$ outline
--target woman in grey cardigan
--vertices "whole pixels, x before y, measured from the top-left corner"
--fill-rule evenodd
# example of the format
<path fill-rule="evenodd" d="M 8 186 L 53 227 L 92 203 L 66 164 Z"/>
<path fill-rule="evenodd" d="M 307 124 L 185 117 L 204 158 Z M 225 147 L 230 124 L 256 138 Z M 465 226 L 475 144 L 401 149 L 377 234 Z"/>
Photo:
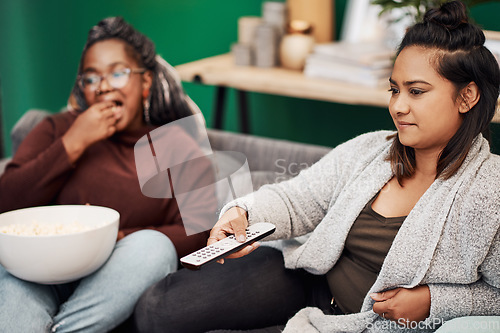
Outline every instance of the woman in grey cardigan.
<path fill-rule="evenodd" d="M 207 266 L 198 272 L 181 270 L 152 287 L 143 295 L 136 308 L 135 319 L 138 329 L 149 332 L 203 332 L 215 329 L 249 329 L 266 332 L 384 332 L 412 330 L 433 332 L 445 322 L 457 317 L 475 315 L 500 315 L 500 176 L 500 157 L 491 153 L 488 143 L 481 133 L 486 131 L 495 111 L 500 85 L 500 73 L 497 61 L 484 46 L 485 37 L 481 30 L 468 22 L 465 5 L 456 0 L 426 13 L 424 21 L 410 28 L 399 47 L 390 83 L 392 93 L 389 110 L 397 129 L 396 133 L 383 131 L 362 135 L 339 146 L 317 163 L 292 180 L 262 187 L 259 191 L 230 203 L 223 208 L 224 213 L 212 231 L 209 244 L 233 234 L 244 239 L 243 231 L 249 223 L 270 222 L 277 226 L 273 239 L 282 239 L 282 252 L 263 246 L 249 256 L 220 265 Z M 235 258 L 247 255 L 259 246 L 253 244 L 230 256 Z M 312 233 L 304 244 L 292 238 Z"/>

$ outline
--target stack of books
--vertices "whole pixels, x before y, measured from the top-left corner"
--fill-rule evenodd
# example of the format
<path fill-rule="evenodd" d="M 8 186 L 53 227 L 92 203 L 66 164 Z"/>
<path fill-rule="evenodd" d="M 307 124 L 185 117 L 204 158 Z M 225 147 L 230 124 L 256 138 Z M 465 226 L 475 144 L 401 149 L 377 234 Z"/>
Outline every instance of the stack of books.
<path fill-rule="evenodd" d="M 312 53 L 307 58 L 304 70 L 304 74 L 309 77 L 323 78 L 362 85 L 377 88 L 388 87 L 388 80 L 392 71 L 395 51 L 384 45 L 379 43 L 369 43 L 371 42 L 359 43 L 333 42 L 334 43 L 317 44 Z"/>
<path fill-rule="evenodd" d="M 493 55 L 496 59 L 500 66 L 500 40 L 488 39 L 487 38 L 484 44 L 484 45 Z"/>

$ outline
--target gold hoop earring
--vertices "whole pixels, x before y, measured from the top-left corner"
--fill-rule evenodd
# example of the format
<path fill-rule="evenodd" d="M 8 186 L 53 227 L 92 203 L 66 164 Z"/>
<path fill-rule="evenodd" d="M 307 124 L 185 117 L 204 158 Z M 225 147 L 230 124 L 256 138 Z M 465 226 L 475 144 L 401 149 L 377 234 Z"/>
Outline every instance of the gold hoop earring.
<path fill-rule="evenodd" d="M 149 124 L 151 123 L 150 118 L 150 105 L 149 98 L 145 98 L 143 103 L 143 107 L 144 117 L 146 123 Z"/>

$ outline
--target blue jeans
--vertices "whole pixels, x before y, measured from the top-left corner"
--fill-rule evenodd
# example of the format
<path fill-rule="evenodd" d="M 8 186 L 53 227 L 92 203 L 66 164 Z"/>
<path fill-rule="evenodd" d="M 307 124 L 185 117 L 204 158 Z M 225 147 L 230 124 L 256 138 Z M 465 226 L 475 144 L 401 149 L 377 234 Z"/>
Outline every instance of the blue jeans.
<path fill-rule="evenodd" d="M 0 265 L 0 330 L 4 332 L 106 332 L 117 326 L 130 316 L 140 295 L 151 285 L 177 269 L 177 254 L 174 246 L 168 237 L 156 231 L 150 230 L 143 230 L 134 233 L 118 241 L 108 261 L 96 272 L 76 282 L 59 285 L 42 285 L 18 279 L 7 272 Z"/>

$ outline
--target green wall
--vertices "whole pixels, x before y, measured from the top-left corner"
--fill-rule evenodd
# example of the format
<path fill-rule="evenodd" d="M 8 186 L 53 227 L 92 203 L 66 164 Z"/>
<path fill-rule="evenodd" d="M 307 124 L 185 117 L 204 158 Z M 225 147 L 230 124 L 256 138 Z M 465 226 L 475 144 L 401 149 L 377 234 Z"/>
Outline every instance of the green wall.
<path fill-rule="evenodd" d="M 10 155 L 10 141 L 8 135 L 13 125 L 26 110 L 34 108 L 45 109 L 55 112 L 64 107 L 75 77 L 80 54 L 89 28 L 104 17 L 120 15 L 153 40 L 156 44 L 158 53 L 174 66 L 183 63 L 229 51 L 230 44 L 237 40 L 237 18 L 246 15 L 261 15 L 262 0 L 88 0 L 84 1 L 78 0 L 0 0 L 0 78 L 3 114 L 3 132 L 6 154 Z M 381 108 L 355 106 L 252 93 L 249 96 L 252 132 L 259 135 L 332 146 L 366 131 L 393 128 L 388 112 Z M 214 87 L 185 83 L 185 89 L 202 110 L 210 128 L 214 101 Z M 472 15 L 485 29 L 500 30 L 500 2 L 494 2 L 473 8 Z M 238 131 L 234 91 L 229 91 L 228 110 L 224 125 L 227 130 Z M 338 36 L 346 0 L 335 0 L 336 20 L 336 31 Z M 500 125 L 494 125 L 495 150 L 500 147 Z"/>

